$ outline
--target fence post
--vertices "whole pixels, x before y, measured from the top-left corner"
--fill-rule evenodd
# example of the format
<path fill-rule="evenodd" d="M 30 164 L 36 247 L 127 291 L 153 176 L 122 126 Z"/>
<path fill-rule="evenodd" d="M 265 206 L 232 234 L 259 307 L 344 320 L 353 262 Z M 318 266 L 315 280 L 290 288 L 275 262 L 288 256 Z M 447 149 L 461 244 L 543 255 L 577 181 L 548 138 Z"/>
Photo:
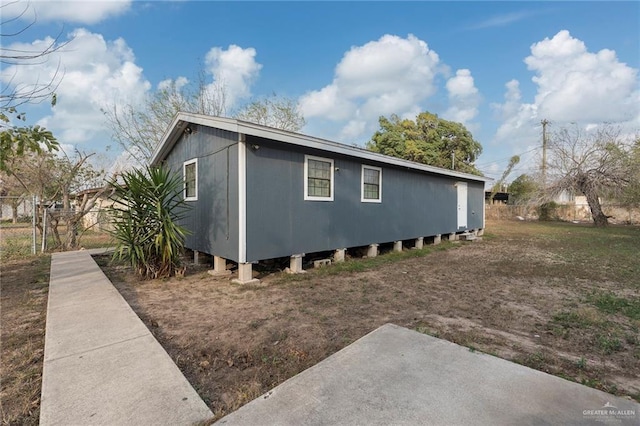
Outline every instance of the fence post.
<path fill-rule="evenodd" d="M 32 254 L 35 255 L 36 253 L 36 245 L 37 235 L 36 228 L 37 230 L 36 223 L 36 206 L 37 198 L 34 194 L 32 197 Z"/>
<path fill-rule="evenodd" d="M 45 206 L 43 210 L 43 214 L 42 235 L 42 241 L 41 252 L 44 253 L 46 248 L 46 244 L 47 224 L 47 207 Z"/>

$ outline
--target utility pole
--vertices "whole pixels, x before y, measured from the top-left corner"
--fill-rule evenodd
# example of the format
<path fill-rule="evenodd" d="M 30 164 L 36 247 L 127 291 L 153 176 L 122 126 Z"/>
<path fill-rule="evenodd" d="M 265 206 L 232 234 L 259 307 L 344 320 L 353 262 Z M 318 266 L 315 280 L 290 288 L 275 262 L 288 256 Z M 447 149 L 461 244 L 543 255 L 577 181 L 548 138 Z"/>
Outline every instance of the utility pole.
<path fill-rule="evenodd" d="M 455 152 L 454 150 L 451 154 L 452 163 L 451 168 L 453 170 L 455 170 Z"/>
<path fill-rule="evenodd" d="M 545 119 L 541 120 L 542 128 L 542 176 L 543 188 L 546 188 L 547 174 L 547 140 L 546 127 L 549 123 L 549 121 Z"/>

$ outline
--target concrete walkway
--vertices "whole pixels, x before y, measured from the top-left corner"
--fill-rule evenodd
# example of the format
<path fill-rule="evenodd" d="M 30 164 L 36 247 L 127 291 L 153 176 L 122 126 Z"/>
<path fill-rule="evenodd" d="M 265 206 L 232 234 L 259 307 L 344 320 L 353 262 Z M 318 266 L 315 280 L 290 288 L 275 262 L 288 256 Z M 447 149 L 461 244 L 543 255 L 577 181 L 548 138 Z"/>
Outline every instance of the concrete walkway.
<path fill-rule="evenodd" d="M 40 421 L 40 425 L 152 425 L 189 425 L 212 418 L 211 412 L 182 374 L 172 360 L 102 272 L 90 256 L 95 250 L 53 254 L 52 259 L 46 328 Z"/>
<path fill-rule="evenodd" d="M 289 380 L 219 421 L 218 425 L 455 425 L 566 425 L 605 424 L 640 425 L 640 404 L 571 382 L 492 356 L 476 352 L 449 342 L 393 325 L 385 325 L 316 365 Z"/>
<path fill-rule="evenodd" d="M 476 352 L 446 341 L 389 324 L 376 330 L 323 361 L 289 380 L 219 421 L 219 425 L 486 425 L 529 425 L 640 424 L 640 404 L 546 374 L 499 358 Z M 213 415 L 167 354 L 90 257 L 94 250 L 54 254 L 52 259 L 46 330 L 40 425 L 188 425 L 209 420 Z"/>

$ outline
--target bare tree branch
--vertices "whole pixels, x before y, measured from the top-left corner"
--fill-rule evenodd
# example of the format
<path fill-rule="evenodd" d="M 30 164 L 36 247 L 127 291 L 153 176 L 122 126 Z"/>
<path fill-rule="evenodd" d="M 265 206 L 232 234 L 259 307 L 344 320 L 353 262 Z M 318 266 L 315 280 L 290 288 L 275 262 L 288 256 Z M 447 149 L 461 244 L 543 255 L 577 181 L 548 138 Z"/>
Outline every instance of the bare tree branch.
<path fill-rule="evenodd" d="M 582 193 L 586 198 L 590 208 L 594 222 L 598 226 L 604 226 L 608 225 L 608 219 L 602 210 L 601 203 L 601 197 L 619 197 L 631 182 L 630 164 L 627 160 L 631 148 L 628 142 L 622 138 L 620 128 L 606 123 L 589 132 L 575 125 L 569 128 L 562 128 L 553 134 L 549 146 L 551 155 L 549 164 L 550 178 L 551 185 L 546 188 L 548 196 L 557 195 L 565 191 Z"/>

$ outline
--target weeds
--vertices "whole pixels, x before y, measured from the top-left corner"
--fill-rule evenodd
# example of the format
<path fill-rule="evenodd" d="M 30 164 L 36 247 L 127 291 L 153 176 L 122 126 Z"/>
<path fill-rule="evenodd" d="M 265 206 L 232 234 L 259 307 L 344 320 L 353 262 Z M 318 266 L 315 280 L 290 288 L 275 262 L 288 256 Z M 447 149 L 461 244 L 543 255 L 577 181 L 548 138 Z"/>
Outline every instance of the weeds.
<path fill-rule="evenodd" d="M 613 336 L 609 334 L 600 334 L 597 338 L 597 344 L 599 348 L 605 355 L 609 355 L 613 353 L 621 350 L 623 346 L 621 341 L 617 336 Z"/>
<path fill-rule="evenodd" d="M 610 292 L 606 293 L 593 292 L 587 297 L 587 301 L 595 306 L 602 312 L 610 314 L 620 314 L 635 320 L 640 320 L 640 297 L 619 297 Z"/>
<path fill-rule="evenodd" d="M 576 367 L 581 370 L 585 370 L 587 366 L 587 361 L 585 357 L 583 356 L 582 355 L 578 361 L 576 361 Z"/>

